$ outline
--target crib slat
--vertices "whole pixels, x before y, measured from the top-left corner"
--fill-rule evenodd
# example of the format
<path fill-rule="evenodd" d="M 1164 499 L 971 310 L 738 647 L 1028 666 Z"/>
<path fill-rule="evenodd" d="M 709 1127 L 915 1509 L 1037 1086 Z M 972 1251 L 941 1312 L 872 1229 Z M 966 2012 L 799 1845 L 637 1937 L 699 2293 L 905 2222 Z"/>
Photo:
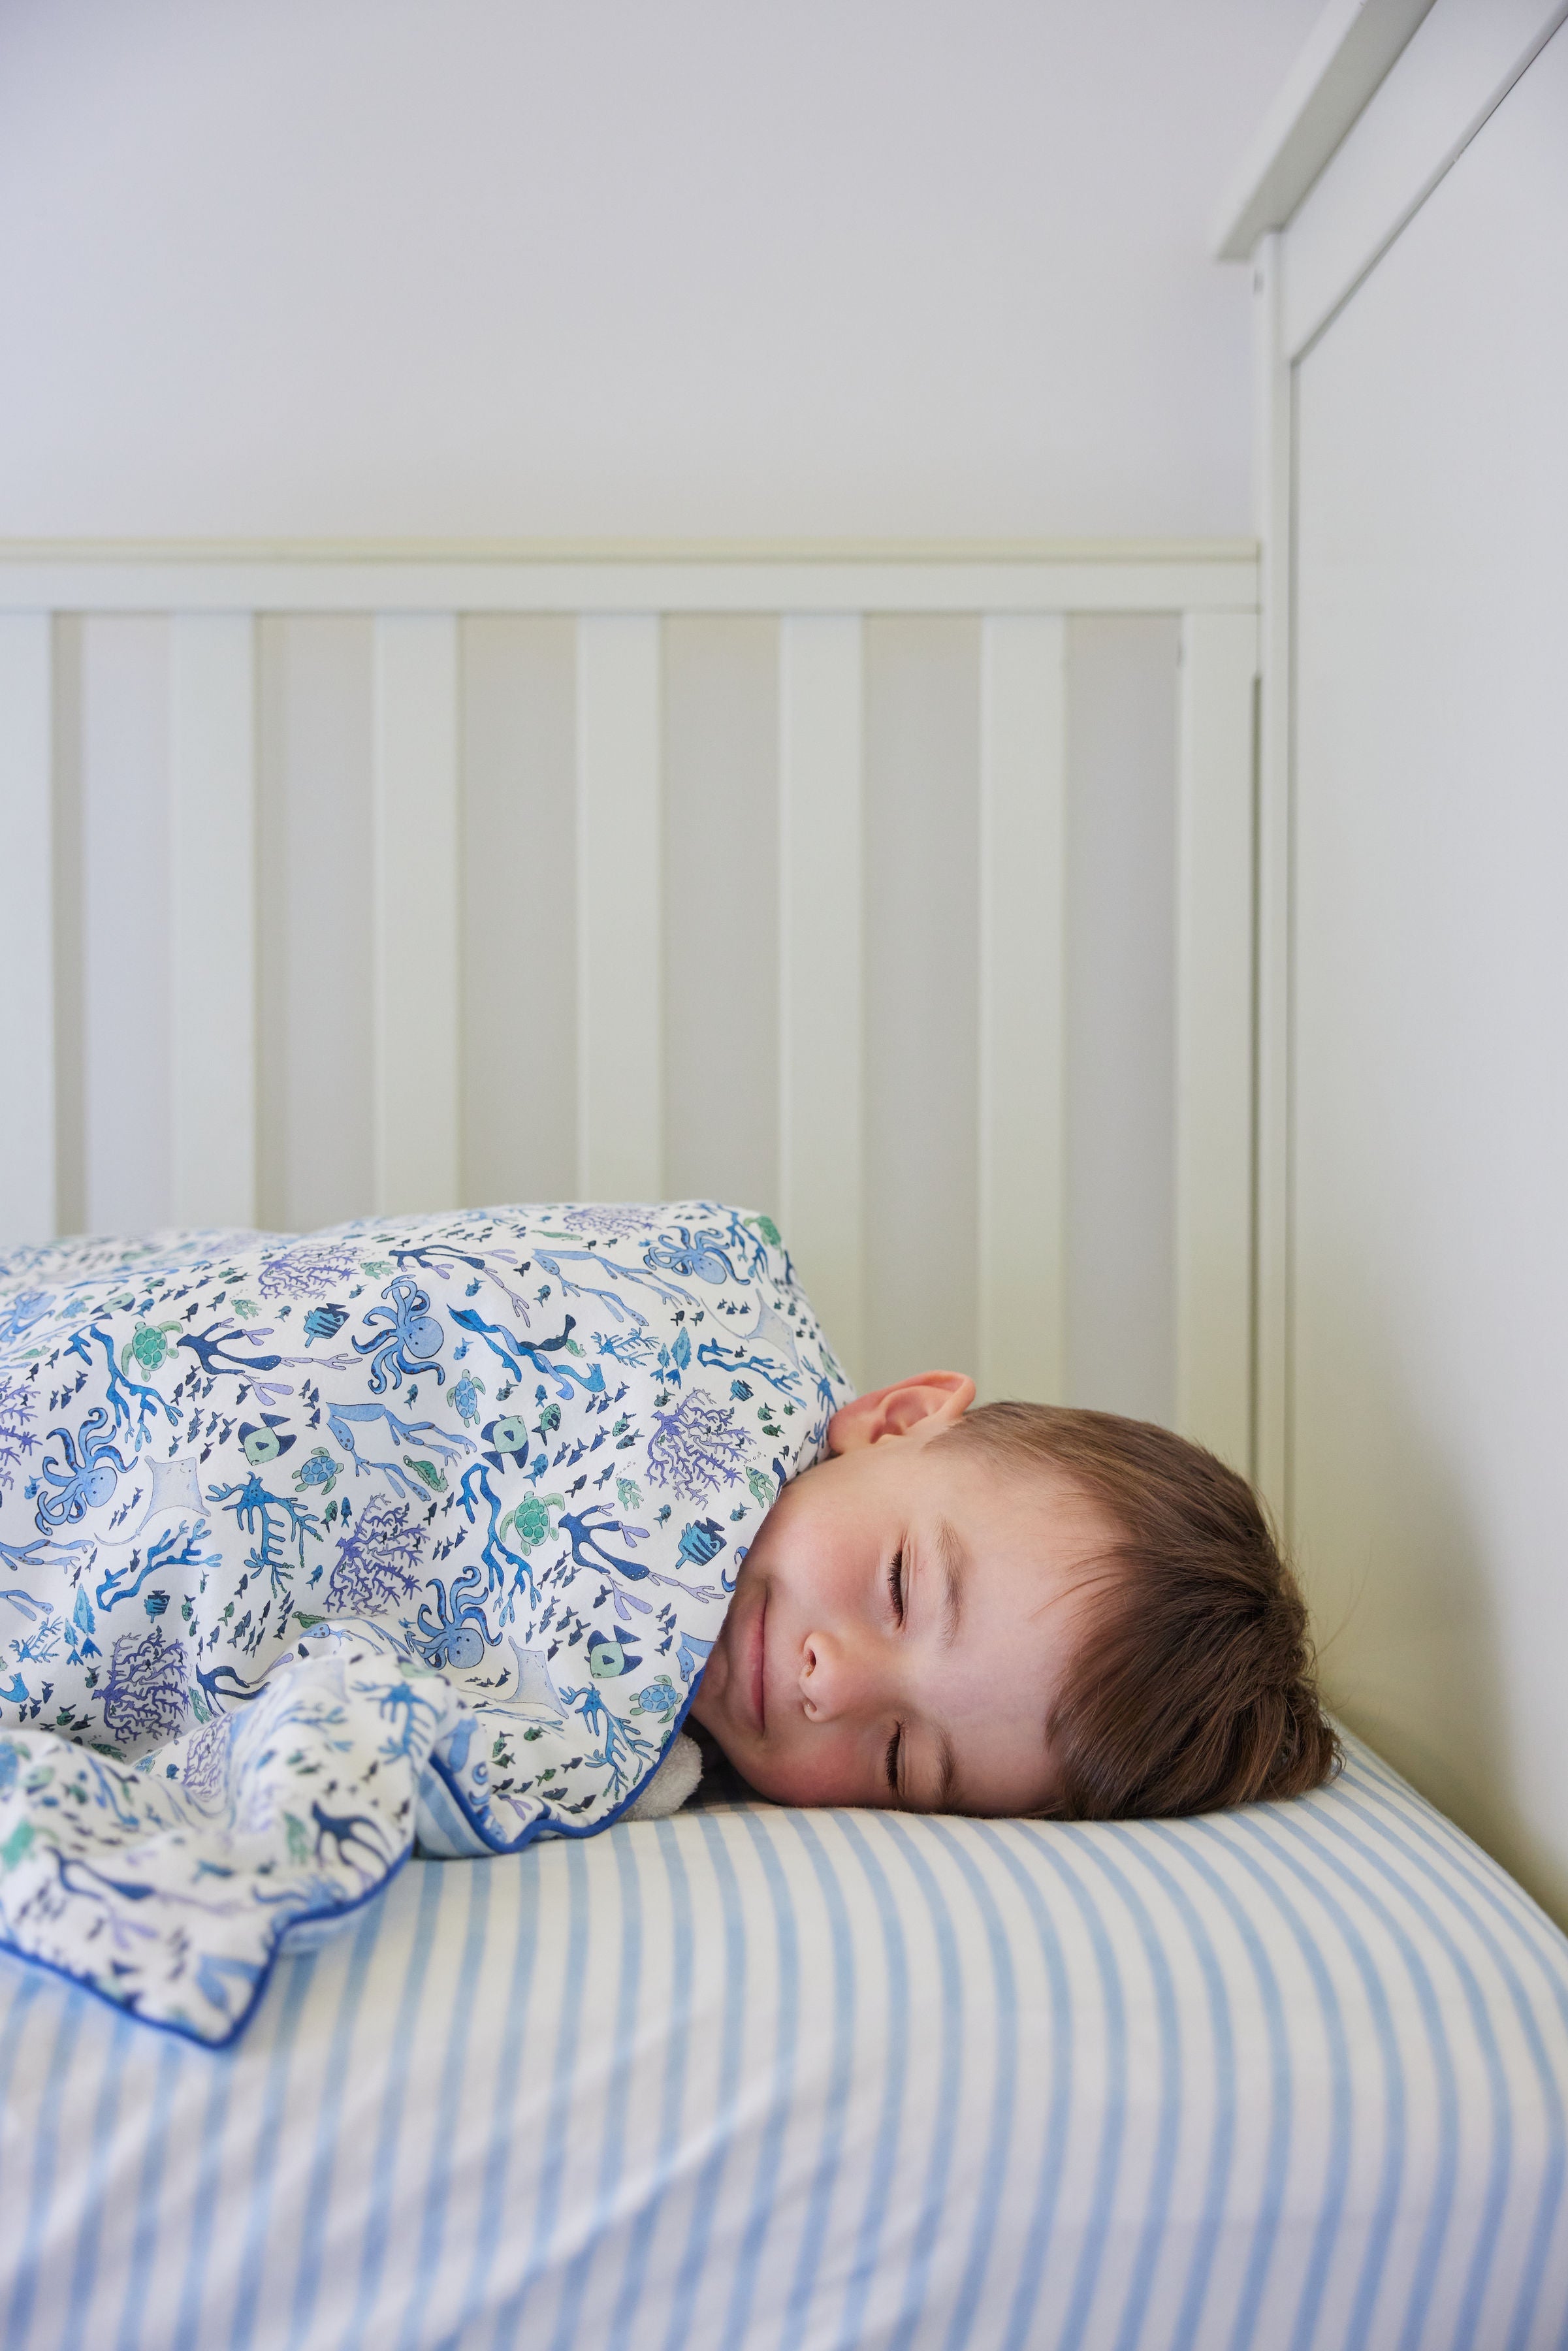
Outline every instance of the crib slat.
<path fill-rule="evenodd" d="M 1244 613 L 1187 613 L 1182 628 L 1177 818 L 1176 1257 L 1177 1419 L 1179 1427 L 1246 1472 L 1251 1458 L 1252 1156 L 1254 1019 L 1254 692 L 1258 650 L 1257 617 Z"/>
<path fill-rule="evenodd" d="M 978 1382 L 982 1400 L 1008 1396 L 1061 1402 L 1065 1393 L 1065 623 L 1059 615 L 988 615 L 982 629 L 981 675 Z"/>
<path fill-rule="evenodd" d="M 785 615 L 780 623 L 779 864 L 780 1010 L 780 1211 L 785 1237 L 831 1342 L 854 1376 L 862 1366 L 864 1321 L 863 1239 L 862 640 L 859 615 Z"/>
<path fill-rule="evenodd" d="M 381 1213 L 431 1210 L 457 1206 L 460 1160 L 459 975 L 457 935 L 459 810 L 456 616 L 453 614 L 382 614 L 376 618 L 374 664 L 374 1154 L 376 1207 Z"/>
<path fill-rule="evenodd" d="M 172 846 L 172 1032 L 173 1213 L 176 1223 L 252 1226 L 256 1216 L 256 774 L 254 624 L 249 615 L 204 612 L 174 616 L 171 629 L 171 792 Z"/>
<path fill-rule="evenodd" d="M 56 1163 L 52 768 L 52 659 L 50 618 L 47 613 L 22 612 L 0 616 L 0 996 L 6 1006 L 3 1092 L 0 1096 L 0 1245 L 52 1238 L 56 1228 Z"/>
<path fill-rule="evenodd" d="M 663 1187 L 662 949 L 662 716 L 660 622 L 653 614 L 581 615 L 578 626 L 577 932 L 578 952 L 578 1191 L 588 1198 L 657 1199 Z"/>

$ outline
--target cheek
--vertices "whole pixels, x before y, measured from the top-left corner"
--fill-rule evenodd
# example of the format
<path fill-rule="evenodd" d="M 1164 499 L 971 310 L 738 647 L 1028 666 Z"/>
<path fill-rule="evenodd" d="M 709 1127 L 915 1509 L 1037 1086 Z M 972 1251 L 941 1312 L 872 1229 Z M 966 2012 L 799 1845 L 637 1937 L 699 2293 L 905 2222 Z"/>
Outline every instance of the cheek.
<path fill-rule="evenodd" d="M 786 1596 L 795 1615 L 815 1616 L 841 1597 L 847 1577 L 846 1560 L 855 1548 L 852 1520 L 835 1501 L 833 1488 L 821 1482 L 822 1470 L 815 1468 L 787 1486 L 753 1541 L 745 1569 L 765 1576 L 779 1593 Z"/>
<path fill-rule="evenodd" d="M 716 1693 L 710 1663 L 692 1700 L 689 1711 L 692 1720 L 718 1736 L 717 1725 L 710 1719 L 716 1710 Z"/>
<path fill-rule="evenodd" d="M 866 1807 L 879 1802 L 873 1774 L 868 1768 L 863 1751 L 845 1741 L 830 1740 L 815 1732 L 810 1741 L 778 1751 L 737 1758 L 739 1768 L 758 1792 L 778 1802 L 802 1807 Z"/>
<path fill-rule="evenodd" d="M 808 1631 L 834 1626 L 852 1603 L 851 1580 L 842 1563 L 842 1554 L 831 1531 L 825 1538 L 808 1526 L 788 1531 L 785 1540 L 763 1554 L 758 1565 L 769 1588 L 769 1643 L 776 1635 L 786 1645 L 798 1670 L 800 1643 Z"/>

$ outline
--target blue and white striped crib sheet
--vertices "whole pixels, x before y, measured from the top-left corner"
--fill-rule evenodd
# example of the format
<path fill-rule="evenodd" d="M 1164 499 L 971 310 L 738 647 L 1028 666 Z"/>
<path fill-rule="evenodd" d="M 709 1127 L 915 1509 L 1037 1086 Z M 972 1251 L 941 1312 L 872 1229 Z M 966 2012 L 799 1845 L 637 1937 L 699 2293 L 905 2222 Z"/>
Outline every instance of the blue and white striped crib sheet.
<path fill-rule="evenodd" d="M 248 2035 L 218 2053 L 149 2033 L 40 1971 L 0 1961 L 0 2340 L 12 2351 L 96 2343 L 110 2351 L 418 2351 L 496 2346 L 955 2351 L 1321 2351 L 1350 2346 L 1542 2351 L 1568 2335 L 1568 1944 L 1502 1872 L 1363 1749 L 1341 1782 L 1312 1800 L 1187 1823 L 1086 1827 L 721 1806 L 483 1863 L 411 1864 L 382 1902 L 279 1968 Z"/>

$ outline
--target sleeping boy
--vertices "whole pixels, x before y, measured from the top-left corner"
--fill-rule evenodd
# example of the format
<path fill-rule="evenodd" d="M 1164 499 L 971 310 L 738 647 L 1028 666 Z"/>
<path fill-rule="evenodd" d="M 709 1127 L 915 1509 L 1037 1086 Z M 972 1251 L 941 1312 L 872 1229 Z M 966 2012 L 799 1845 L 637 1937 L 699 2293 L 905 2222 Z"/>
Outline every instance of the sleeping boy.
<path fill-rule="evenodd" d="M 841 1406 L 829 1425 L 827 1457 L 785 1487 L 753 1541 L 690 1714 L 750 1790 L 782 1802 L 1092 1819 L 1191 1813 L 1313 1790 L 1335 1769 L 1338 1745 L 1315 1697 L 1304 1607 L 1249 1488 L 1212 1456 L 1163 1428 L 1103 1414 L 1006 1402 L 974 1409 L 975 1383 L 957 1373 L 937 1370 L 905 1379 Z"/>
<path fill-rule="evenodd" d="M 0 1266 L 0 1941 L 138 2014 L 213 2043 L 241 2029 L 286 1932 L 349 1915 L 415 1852 L 476 1858 L 672 1810 L 693 1792 L 705 1744 L 751 1791 L 784 1802 L 1086 1818 L 1184 1813 L 1312 1789 L 1334 1768 L 1335 1740 L 1316 1706 L 1301 1601 L 1243 1480 L 1169 1432 L 1107 1415 L 975 1401 L 967 1376 L 932 1371 L 854 1399 L 769 1217 L 702 1202 L 554 1205 L 369 1220 L 308 1237 L 212 1232 L 48 1245 Z"/>

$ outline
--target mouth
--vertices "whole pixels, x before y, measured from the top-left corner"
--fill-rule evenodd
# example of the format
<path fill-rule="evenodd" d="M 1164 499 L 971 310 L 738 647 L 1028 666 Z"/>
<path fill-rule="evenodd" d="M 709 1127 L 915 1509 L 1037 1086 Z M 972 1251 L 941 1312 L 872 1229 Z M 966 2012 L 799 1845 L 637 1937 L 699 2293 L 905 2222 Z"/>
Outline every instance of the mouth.
<path fill-rule="evenodd" d="M 766 1734 L 765 1696 L 765 1623 L 767 1609 L 767 1593 L 765 1588 L 754 1622 L 749 1657 L 748 1694 L 756 1727 L 759 1734 Z"/>

